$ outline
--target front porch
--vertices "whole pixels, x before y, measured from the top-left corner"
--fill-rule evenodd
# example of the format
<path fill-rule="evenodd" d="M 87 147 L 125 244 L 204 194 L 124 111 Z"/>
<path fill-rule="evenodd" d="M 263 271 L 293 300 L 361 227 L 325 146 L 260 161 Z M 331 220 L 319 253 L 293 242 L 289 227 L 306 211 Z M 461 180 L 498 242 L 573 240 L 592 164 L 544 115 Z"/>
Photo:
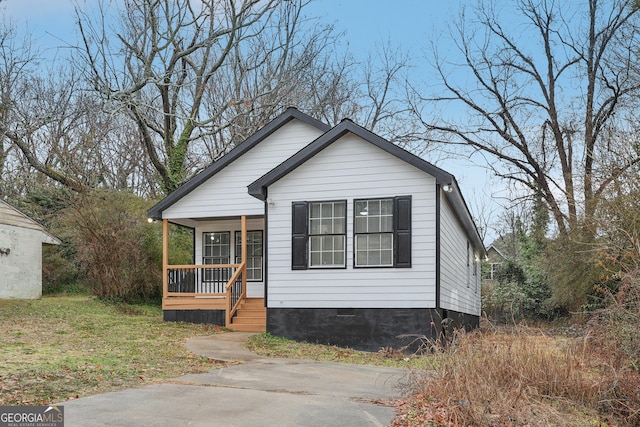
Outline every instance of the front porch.
<path fill-rule="evenodd" d="M 263 298 L 247 298 L 247 218 L 243 215 L 240 219 L 241 224 L 240 251 L 239 263 L 229 264 L 213 264 L 169 265 L 169 219 L 163 219 L 163 292 L 162 307 L 165 314 L 165 320 L 184 321 L 199 323 L 214 323 L 236 331 L 261 332 L 266 330 L 266 310 Z"/>

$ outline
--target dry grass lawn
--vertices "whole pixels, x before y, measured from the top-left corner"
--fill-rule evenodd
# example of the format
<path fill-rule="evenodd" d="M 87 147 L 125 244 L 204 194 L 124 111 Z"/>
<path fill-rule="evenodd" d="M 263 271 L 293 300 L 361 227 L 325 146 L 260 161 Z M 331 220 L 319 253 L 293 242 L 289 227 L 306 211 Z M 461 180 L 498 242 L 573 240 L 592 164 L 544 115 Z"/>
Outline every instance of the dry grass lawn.
<path fill-rule="evenodd" d="M 220 329 L 212 326 L 162 322 L 162 313 L 158 308 L 107 304 L 88 296 L 45 297 L 39 300 L 0 300 L 0 405 L 42 405 L 109 391 L 144 385 L 188 373 L 205 372 L 215 367 L 210 360 L 191 354 L 183 344 L 189 337 L 214 334 Z"/>
<path fill-rule="evenodd" d="M 457 336 L 454 344 L 446 347 L 435 345 L 432 354 L 425 356 L 409 356 L 387 351 L 368 353 L 335 347 L 294 342 L 264 334 L 254 335 L 246 345 L 252 350 L 267 357 L 282 357 L 399 367 L 405 368 L 412 381 L 405 400 L 381 403 L 396 405 L 399 413 L 392 425 L 396 427 L 417 426 L 632 426 L 640 419 L 640 374 L 610 358 L 617 353 L 591 342 L 587 337 L 573 338 L 546 333 L 538 329 L 519 327 L 510 329 L 491 329 Z M 220 327 L 163 322 L 160 308 L 107 304 L 88 296 L 65 296 L 61 297 L 45 297 L 40 300 L 0 300 L 0 405 L 40 405 L 162 381 L 188 373 L 205 372 L 220 366 L 205 358 L 191 354 L 183 344 L 188 338 L 220 332 Z"/>

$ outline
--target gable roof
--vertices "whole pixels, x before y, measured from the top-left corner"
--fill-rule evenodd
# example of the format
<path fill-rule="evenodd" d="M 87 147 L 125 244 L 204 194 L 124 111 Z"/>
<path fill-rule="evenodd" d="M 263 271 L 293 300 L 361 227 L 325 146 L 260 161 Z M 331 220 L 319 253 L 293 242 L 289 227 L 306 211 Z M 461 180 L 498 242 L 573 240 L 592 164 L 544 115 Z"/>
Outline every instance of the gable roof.
<path fill-rule="evenodd" d="M 289 106 L 289 108 L 233 149 L 182 185 L 172 193 L 148 210 L 147 214 L 150 218 L 157 219 L 161 219 L 163 211 L 191 192 L 200 185 L 247 152 L 290 121 L 296 119 L 312 126 L 324 132 L 329 130 L 330 126 L 315 119 L 301 112 L 295 108 Z"/>
<path fill-rule="evenodd" d="M 42 239 L 43 243 L 52 244 L 61 244 L 60 240 L 48 232 L 43 226 L 20 211 L 8 203 L 0 199 L 0 224 L 35 230 L 39 231 L 43 233 L 43 237 Z"/>
<path fill-rule="evenodd" d="M 482 250 L 484 256 L 484 246 L 465 202 L 462 196 L 454 176 L 419 157 L 356 124 L 347 118 L 322 135 L 288 159 L 249 185 L 248 190 L 249 194 L 261 200 L 267 200 L 267 187 L 286 175 L 346 134 L 351 133 L 428 174 L 435 177 L 437 185 L 450 185 L 455 190 L 451 192 L 444 192 L 469 237 L 473 241 L 474 246 Z"/>
<path fill-rule="evenodd" d="M 493 244 L 491 244 L 487 250 L 487 254 L 493 249 L 499 256 L 506 260 L 507 258 L 498 247 L 497 247 Z"/>

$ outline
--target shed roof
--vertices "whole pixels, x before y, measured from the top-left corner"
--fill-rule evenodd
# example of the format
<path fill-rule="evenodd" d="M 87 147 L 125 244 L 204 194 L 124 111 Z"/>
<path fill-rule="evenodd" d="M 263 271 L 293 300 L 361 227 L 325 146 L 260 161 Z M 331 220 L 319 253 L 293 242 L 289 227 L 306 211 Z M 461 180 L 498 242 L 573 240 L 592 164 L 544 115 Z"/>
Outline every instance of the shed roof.
<path fill-rule="evenodd" d="M 0 199 L 0 224 L 35 230 L 39 231 L 43 233 L 43 243 L 52 244 L 61 244 L 60 240 L 51 234 L 40 224 L 8 203 Z"/>

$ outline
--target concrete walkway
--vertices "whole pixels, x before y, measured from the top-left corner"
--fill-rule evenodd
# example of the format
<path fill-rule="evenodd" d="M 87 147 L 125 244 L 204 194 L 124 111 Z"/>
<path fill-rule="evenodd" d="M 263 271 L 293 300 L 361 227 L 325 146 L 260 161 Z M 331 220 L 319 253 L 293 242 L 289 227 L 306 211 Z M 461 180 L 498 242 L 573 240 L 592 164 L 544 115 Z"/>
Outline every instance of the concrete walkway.
<path fill-rule="evenodd" d="M 65 427 L 88 426 L 226 426 L 250 427 L 255 426 L 387 426 L 396 414 L 394 408 L 374 403 L 380 399 L 391 399 L 400 396 L 402 391 L 399 387 L 407 373 L 402 369 L 283 359 L 264 359 L 243 348 L 242 344 L 250 334 L 233 332 L 191 339 L 185 344 L 193 352 L 216 360 L 239 361 L 243 363 L 200 374 L 187 375 L 158 384 L 141 388 L 102 394 L 61 403 L 65 409 Z"/>

